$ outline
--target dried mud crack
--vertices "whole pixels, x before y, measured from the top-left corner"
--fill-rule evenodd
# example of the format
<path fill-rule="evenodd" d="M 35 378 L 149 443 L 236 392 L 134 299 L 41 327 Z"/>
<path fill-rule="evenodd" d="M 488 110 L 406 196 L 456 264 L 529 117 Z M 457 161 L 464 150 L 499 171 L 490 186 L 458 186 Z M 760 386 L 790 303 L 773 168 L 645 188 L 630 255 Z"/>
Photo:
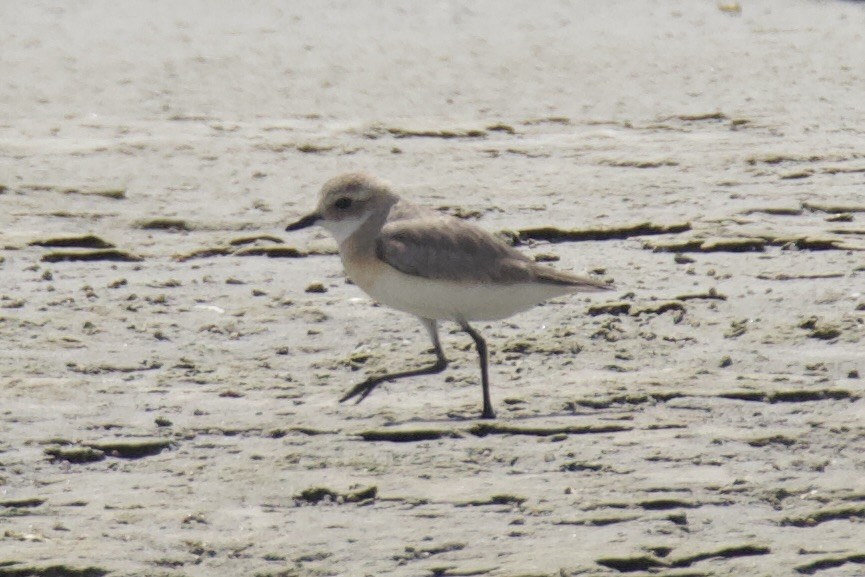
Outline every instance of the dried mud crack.
<path fill-rule="evenodd" d="M 324 502 L 330 502 L 339 504 L 344 503 L 362 503 L 375 500 L 378 494 L 378 490 L 376 486 L 369 486 L 369 487 L 347 492 L 339 492 L 326 487 L 312 487 L 305 489 L 294 497 L 297 504 L 308 504 L 315 505 Z"/>
<path fill-rule="evenodd" d="M 372 430 L 360 432 L 356 434 L 365 441 L 377 442 L 381 441 L 401 443 L 427 441 L 445 438 L 461 438 L 462 436 L 459 432 L 451 430 L 416 429 L 412 430 Z"/>
<path fill-rule="evenodd" d="M 0 577 L 102 577 L 112 572 L 109 570 L 96 567 L 76 568 L 65 565 L 53 565 L 44 567 L 40 567 L 29 565 L 16 566 L 18 562 L 12 562 L 7 565 L 0 565 Z"/>
<path fill-rule="evenodd" d="M 467 432 L 478 437 L 484 437 L 490 435 L 520 435 L 544 437 L 558 435 L 580 435 L 614 433 L 624 432 L 633 430 L 633 427 L 625 425 L 596 425 L 552 427 L 525 427 L 486 423 L 479 423 L 469 428 Z"/>
<path fill-rule="evenodd" d="M 105 250 L 77 251 L 55 251 L 44 254 L 41 258 L 42 262 L 58 263 L 59 262 L 91 262 L 98 261 L 121 262 L 140 262 L 145 260 L 141 257 L 125 251 L 114 249 L 103 249 Z"/>
<path fill-rule="evenodd" d="M 560 242 L 616 240 L 640 236 L 674 234 L 691 230 L 691 223 L 658 224 L 649 222 L 630 225 L 593 229 L 563 229 L 551 226 L 522 229 L 518 230 L 519 238 L 539 241 Z"/>

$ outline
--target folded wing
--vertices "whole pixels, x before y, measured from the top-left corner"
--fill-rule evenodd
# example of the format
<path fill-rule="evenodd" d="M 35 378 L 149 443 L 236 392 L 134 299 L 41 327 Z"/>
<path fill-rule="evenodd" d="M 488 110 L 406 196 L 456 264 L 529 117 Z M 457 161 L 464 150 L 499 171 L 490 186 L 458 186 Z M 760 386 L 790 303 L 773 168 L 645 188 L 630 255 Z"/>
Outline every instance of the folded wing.
<path fill-rule="evenodd" d="M 376 243 L 376 254 L 379 259 L 403 273 L 426 278 L 474 283 L 488 283 L 513 284 L 535 282 L 560 286 L 575 291 L 596 291 L 609 289 L 605 283 L 586 277 L 572 275 L 538 265 L 526 256 L 484 230 L 450 216 L 427 216 L 390 221 L 382 228 Z"/>

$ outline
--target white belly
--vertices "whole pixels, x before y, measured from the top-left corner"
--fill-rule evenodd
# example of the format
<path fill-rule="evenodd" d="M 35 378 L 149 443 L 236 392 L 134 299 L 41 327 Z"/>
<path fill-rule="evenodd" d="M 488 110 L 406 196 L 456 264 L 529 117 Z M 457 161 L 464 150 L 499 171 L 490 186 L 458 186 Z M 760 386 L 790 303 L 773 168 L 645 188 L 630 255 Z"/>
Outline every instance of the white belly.
<path fill-rule="evenodd" d="M 461 321 L 498 320 L 528 309 L 550 298 L 573 292 L 566 287 L 539 283 L 501 284 L 471 284 L 431 279 L 408 275 L 386 265 L 379 268 L 373 278 L 354 279 L 363 290 L 379 303 L 428 319 Z"/>

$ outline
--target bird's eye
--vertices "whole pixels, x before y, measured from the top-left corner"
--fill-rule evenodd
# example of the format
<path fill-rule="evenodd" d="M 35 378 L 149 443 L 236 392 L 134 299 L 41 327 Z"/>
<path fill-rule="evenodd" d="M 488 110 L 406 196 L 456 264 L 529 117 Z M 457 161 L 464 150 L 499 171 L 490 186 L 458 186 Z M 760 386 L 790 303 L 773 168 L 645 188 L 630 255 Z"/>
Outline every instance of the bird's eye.
<path fill-rule="evenodd" d="M 341 197 L 335 201 L 334 206 L 338 209 L 346 209 L 350 207 L 352 203 L 352 200 L 346 197 Z"/>

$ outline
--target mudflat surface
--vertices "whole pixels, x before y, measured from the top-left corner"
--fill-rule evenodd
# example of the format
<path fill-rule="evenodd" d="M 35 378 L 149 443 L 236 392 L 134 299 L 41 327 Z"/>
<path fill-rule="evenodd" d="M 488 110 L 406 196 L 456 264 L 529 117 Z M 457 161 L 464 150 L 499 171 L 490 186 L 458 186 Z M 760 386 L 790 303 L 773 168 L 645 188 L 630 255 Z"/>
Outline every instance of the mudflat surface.
<path fill-rule="evenodd" d="M 735 3 L 661 1 L 602 3 L 443 2 L 402 5 L 364 0 L 350 3 L 80 2 L 0 3 L 0 106 L 0 575 L 100 576 L 527 575 L 865 575 L 865 113 L 865 6 L 862 2 L 785 0 Z M 322 232 L 283 233 L 284 225 L 311 208 L 319 185 L 331 175 L 358 168 L 388 178 L 404 195 L 497 231 L 522 231 L 522 249 L 564 270 L 597 271 L 618 284 L 613 293 L 558 299 L 502 322 L 477 325 L 490 344 L 495 421 L 481 421 L 479 376 L 470 339 L 446 324 L 442 340 L 452 364 L 445 373 L 382 386 L 362 404 L 337 404 L 337 398 L 366 375 L 420 365 L 429 358 L 427 335 L 413 318 L 374 304 L 344 279 L 333 242 Z"/>

